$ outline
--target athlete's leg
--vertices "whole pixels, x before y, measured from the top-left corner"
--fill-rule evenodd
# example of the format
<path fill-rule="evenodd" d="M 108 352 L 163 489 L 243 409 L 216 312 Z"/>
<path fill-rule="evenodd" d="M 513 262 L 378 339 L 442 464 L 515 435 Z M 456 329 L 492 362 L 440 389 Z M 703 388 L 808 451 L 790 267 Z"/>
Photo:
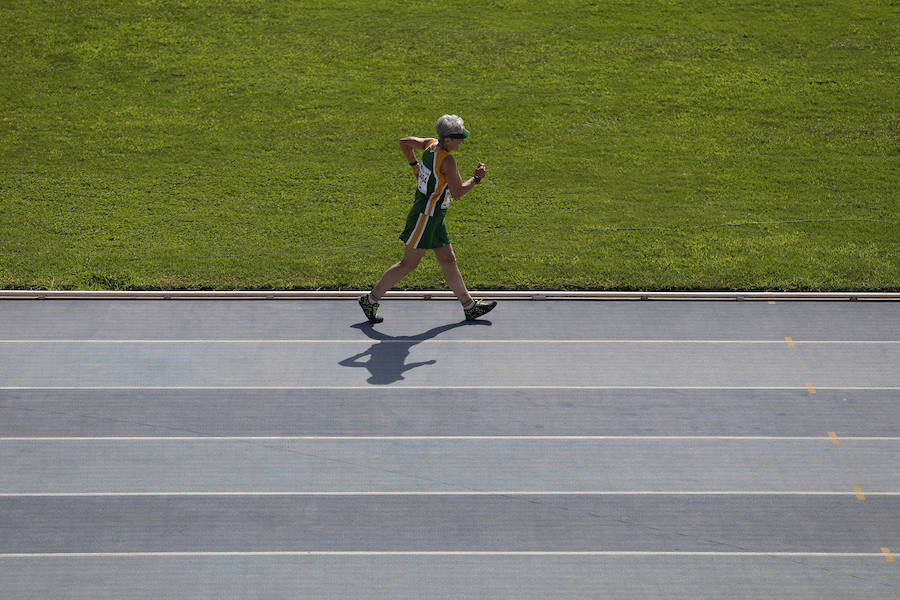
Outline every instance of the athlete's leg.
<path fill-rule="evenodd" d="M 412 248 L 405 245 L 404 255 L 400 261 L 389 268 L 372 290 L 371 295 L 380 300 L 387 291 L 389 290 L 408 274 L 416 269 L 421 259 L 424 255 L 426 251 L 421 249 Z"/>
<path fill-rule="evenodd" d="M 452 248 L 452 243 L 446 246 L 434 249 L 435 254 L 443 272 L 444 277 L 448 285 L 455 294 L 459 300 L 464 306 L 470 304 L 472 300 L 471 296 L 465 285 L 457 264 L 455 255 Z"/>

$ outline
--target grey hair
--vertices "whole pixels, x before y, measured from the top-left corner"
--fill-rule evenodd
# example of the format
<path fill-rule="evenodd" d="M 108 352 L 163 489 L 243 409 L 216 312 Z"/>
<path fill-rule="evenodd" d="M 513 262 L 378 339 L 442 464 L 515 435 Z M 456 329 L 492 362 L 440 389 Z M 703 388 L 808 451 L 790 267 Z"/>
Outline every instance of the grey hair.
<path fill-rule="evenodd" d="M 464 130 L 464 126 L 463 119 L 456 115 L 445 114 L 438 119 L 436 123 L 436 132 L 439 139 L 454 134 L 461 134 Z"/>

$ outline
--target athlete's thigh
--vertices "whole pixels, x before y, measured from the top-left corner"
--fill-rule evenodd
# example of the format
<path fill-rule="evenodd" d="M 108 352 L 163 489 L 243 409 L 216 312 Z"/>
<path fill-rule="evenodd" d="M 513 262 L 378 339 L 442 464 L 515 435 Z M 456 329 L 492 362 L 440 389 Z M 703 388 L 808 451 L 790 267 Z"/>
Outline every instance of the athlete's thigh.
<path fill-rule="evenodd" d="M 413 248 L 408 245 L 404 245 L 404 255 L 400 262 L 412 266 L 417 266 L 421 259 L 425 254 L 427 250 L 425 249 Z"/>

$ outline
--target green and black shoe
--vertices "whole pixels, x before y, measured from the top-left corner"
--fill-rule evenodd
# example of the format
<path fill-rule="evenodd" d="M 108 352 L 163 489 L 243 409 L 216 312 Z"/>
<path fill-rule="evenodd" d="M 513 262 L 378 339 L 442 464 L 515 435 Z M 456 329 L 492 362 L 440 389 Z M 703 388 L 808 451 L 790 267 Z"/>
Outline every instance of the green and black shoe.
<path fill-rule="evenodd" d="M 474 320 L 486 314 L 495 308 L 498 303 L 495 301 L 487 302 L 479 300 L 469 309 L 464 309 L 465 317 L 468 321 Z"/>
<path fill-rule="evenodd" d="M 368 294 L 365 294 L 359 297 L 358 301 L 363 311 L 369 322 L 374 323 L 380 323 L 385 319 L 375 316 L 379 307 L 379 303 L 374 303 L 369 300 Z"/>

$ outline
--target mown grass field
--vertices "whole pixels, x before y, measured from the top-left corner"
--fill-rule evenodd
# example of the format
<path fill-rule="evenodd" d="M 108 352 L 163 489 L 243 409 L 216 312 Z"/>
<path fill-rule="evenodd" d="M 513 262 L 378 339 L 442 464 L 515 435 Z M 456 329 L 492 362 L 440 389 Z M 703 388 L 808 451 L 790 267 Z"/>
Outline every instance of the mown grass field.
<path fill-rule="evenodd" d="M 233 0 L 35 1 L 0 4 L 0 288 L 103 289 L 367 289 L 403 251 L 398 241 L 415 183 L 396 141 L 404 135 L 431 136 L 436 117 L 448 112 L 462 115 L 473 135 L 456 154 L 465 177 L 479 160 L 488 166 L 486 182 L 452 205 L 447 220 L 463 274 L 471 289 L 900 290 L 900 4 L 894 0 L 736 1 L 424 1 L 408 2 Z M 430 257 L 399 288 L 443 288 L 440 270 Z"/>

